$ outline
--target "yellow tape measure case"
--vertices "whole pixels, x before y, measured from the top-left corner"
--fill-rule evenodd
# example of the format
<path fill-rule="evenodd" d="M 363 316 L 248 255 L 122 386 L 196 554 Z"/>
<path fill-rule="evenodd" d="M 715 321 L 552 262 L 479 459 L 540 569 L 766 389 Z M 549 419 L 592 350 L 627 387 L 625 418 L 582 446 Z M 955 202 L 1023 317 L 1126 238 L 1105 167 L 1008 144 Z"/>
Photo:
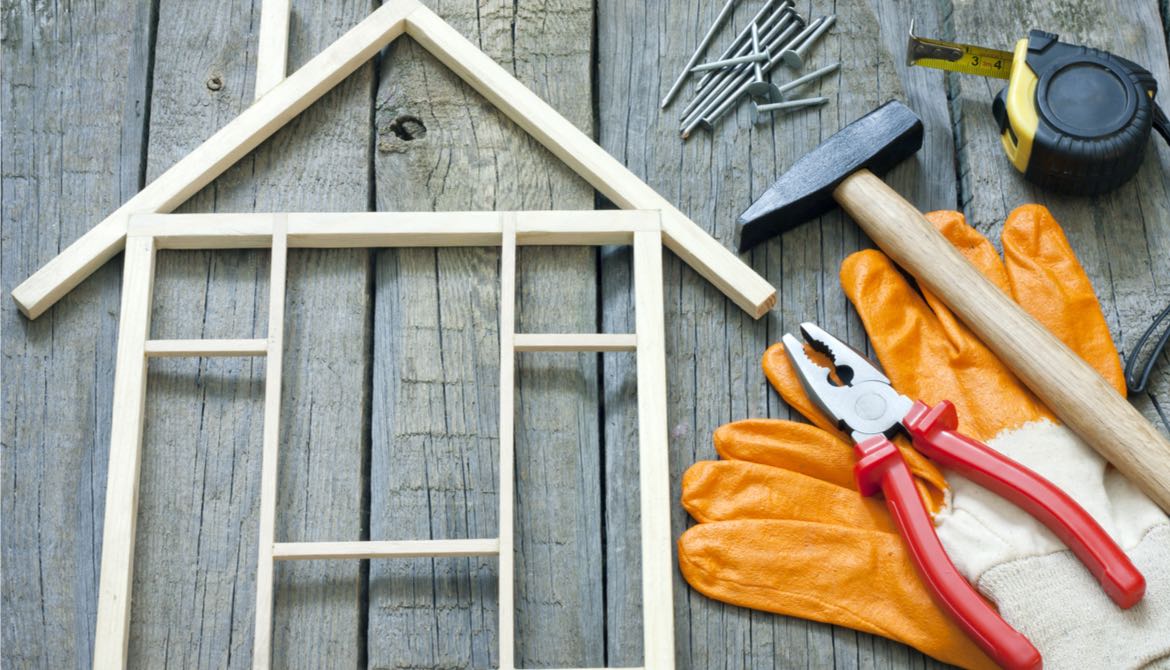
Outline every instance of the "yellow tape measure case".
<path fill-rule="evenodd" d="M 1151 73 L 1135 63 L 1107 52 L 1058 41 L 1058 35 L 1035 30 L 1017 44 L 1008 86 L 995 98 L 992 108 L 1009 159 L 1028 180 L 1053 190 L 1090 195 L 1112 190 L 1132 177 L 1140 166 L 1155 117 L 1154 96 L 1158 87 Z"/>

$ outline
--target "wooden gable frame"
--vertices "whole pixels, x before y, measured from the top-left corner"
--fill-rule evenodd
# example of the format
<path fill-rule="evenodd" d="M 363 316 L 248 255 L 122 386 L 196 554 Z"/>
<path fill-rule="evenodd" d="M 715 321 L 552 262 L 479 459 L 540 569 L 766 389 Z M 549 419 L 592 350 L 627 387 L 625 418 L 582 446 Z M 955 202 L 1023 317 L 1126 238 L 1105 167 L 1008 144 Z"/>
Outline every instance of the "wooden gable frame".
<path fill-rule="evenodd" d="M 753 317 L 759 318 L 774 305 L 776 289 L 538 97 L 417 0 L 390 0 L 294 73 L 285 77 L 290 0 L 263 0 L 254 103 L 17 287 L 12 294 L 24 315 L 35 319 L 121 249 L 125 254 L 94 660 L 94 667 L 118 668 L 126 666 L 147 365 L 150 358 L 181 356 L 266 356 L 265 397 L 253 668 L 268 668 L 271 654 L 274 561 L 291 560 L 496 555 L 499 561 L 499 665 L 514 668 L 512 424 L 515 354 L 524 351 L 636 351 L 642 550 L 644 667 L 673 668 L 672 581 L 661 252 L 664 244 Z M 275 537 L 286 255 L 289 247 L 399 247 L 404 246 L 497 246 L 501 247 L 499 537 L 433 541 L 281 542 Z M 627 211 L 167 215 L 403 33 L 412 37 L 605 196 Z M 195 249 L 249 247 L 272 248 L 268 334 L 265 339 L 155 340 L 150 338 L 151 295 L 156 251 L 163 248 Z M 515 258 L 517 244 L 627 244 L 633 246 L 636 329 L 630 334 L 515 334 Z"/>
<path fill-rule="evenodd" d="M 753 317 L 759 318 L 775 304 L 775 288 L 742 261 L 429 9 L 414 0 L 390 0 L 295 72 L 276 83 L 274 73 L 283 69 L 284 55 L 259 68 L 258 97 L 253 104 L 29 277 L 12 294 L 24 315 L 35 319 L 124 247 L 130 214 L 170 212 L 199 191 L 400 35 L 409 35 L 620 208 L 662 211 L 664 244 Z M 287 1 L 282 11 L 270 10 L 266 1 L 261 26 L 261 43 L 282 46 L 287 36 Z"/>

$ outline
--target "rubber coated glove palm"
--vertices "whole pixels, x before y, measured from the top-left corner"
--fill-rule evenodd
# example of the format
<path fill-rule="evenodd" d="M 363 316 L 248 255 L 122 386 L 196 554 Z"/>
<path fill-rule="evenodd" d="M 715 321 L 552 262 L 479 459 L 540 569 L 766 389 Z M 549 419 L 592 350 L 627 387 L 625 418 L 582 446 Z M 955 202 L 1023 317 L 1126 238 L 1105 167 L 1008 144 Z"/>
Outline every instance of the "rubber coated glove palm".
<path fill-rule="evenodd" d="M 1118 610 L 1074 557 L 1043 527 L 1014 507 L 958 476 L 949 479 L 953 488 L 915 468 L 935 514 L 940 536 L 959 569 L 995 603 L 1004 617 L 1038 646 L 1048 667 L 1139 667 L 1165 659 L 1170 643 L 1170 612 L 1168 608 L 1170 530 L 1165 515 L 1052 418 L 1047 409 L 933 296 L 919 294 L 883 254 L 868 250 L 851 256 L 842 266 L 842 286 L 860 314 L 886 372 L 902 393 L 932 404 L 945 398 L 957 404 L 962 431 L 986 442 L 1052 480 L 1076 498 L 1128 552 L 1148 579 L 1147 599 L 1129 611 Z M 1117 386 L 1123 388 L 1117 355 L 1089 283 L 1057 224 L 1043 207 L 1031 206 L 1015 210 L 1004 227 L 1005 264 L 988 241 L 966 225 L 958 213 L 934 213 L 930 219 L 985 274 Z M 969 667 L 990 663 L 985 657 L 953 643 L 956 633 L 924 592 L 885 583 L 911 568 L 900 541 L 865 582 L 843 588 L 829 584 L 816 595 L 830 607 L 761 606 L 770 610 L 849 626 L 901 640 L 939 659 Z M 680 539 L 680 561 L 685 576 L 700 590 L 722 600 L 742 599 L 741 586 L 752 585 L 751 558 L 742 552 L 718 553 L 724 542 L 719 524 L 751 522 L 756 514 L 748 503 L 727 514 L 711 515 L 711 499 L 739 497 L 734 477 L 707 484 L 718 475 L 712 464 L 696 464 L 684 480 L 684 502 L 701 523 Z M 865 585 L 874 598 L 926 598 L 917 605 L 930 610 L 929 618 L 948 624 L 945 631 L 922 631 L 921 624 L 884 617 L 877 620 L 889 633 L 853 624 L 838 611 L 873 612 Z M 834 429 L 809 403 L 778 345 L 763 357 L 767 376 L 790 404 L 826 430 Z M 887 547 L 863 540 L 835 549 L 822 565 L 829 574 Z M 833 450 L 812 443 L 792 448 L 802 454 L 798 461 L 853 460 L 843 441 Z M 772 572 L 762 576 L 773 590 L 788 593 L 793 585 L 784 554 L 772 553 Z M 715 439 L 721 455 L 738 458 L 740 449 L 719 444 L 722 439 L 741 443 L 743 429 L 759 422 L 742 422 L 720 428 Z M 790 507 L 809 510 L 805 516 L 825 518 L 820 509 L 830 501 L 811 492 L 785 494 L 800 497 Z M 773 442 L 788 440 L 786 422 L 767 422 L 768 427 L 756 425 Z M 739 465 L 726 461 L 723 468 L 752 470 L 758 459 Z M 778 467 L 806 473 L 802 462 Z M 889 524 L 881 505 L 873 513 Z"/>

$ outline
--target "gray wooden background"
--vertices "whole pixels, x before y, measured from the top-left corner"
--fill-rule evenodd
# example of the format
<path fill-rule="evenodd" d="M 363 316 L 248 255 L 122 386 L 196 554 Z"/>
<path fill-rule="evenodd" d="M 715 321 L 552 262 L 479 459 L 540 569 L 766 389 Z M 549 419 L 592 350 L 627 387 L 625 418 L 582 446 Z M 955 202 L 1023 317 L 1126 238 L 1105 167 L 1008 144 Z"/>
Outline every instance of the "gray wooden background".
<path fill-rule="evenodd" d="M 428 5 L 724 243 L 732 244 L 734 217 L 798 157 L 843 125 L 891 97 L 906 99 L 927 121 L 927 146 L 889 180 L 922 209 L 958 208 L 993 238 L 1014 205 L 1038 200 L 1054 210 L 1094 279 L 1123 353 L 1170 295 L 1170 154 L 1159 143 L 1134 181 L 1106 198 L 1059 198 L 1022 183 L 1001 154 L 988 102 L 1000 83 L 905 68 L 901 58 L 911 17 L 923 33 L 1007 48 L 1030 27 L 1042 27 L 1132 57 L 1170 86 L 1163 15 L 1157 2 L 798 0 L 803 14 L 837 13 L 838 24 L 815 53 L 814 64 L 842 61 L 841 73 L 818 86 L 831 104 L 754 127 L 746 105 L 711 133 L 680 143 L 676 108 L 661 114 L 656 104 L 722 4 L 721 0 L 428 0 Z M 496 535 L 497 253 L 494 249 L 294 251 L 290 254 L 278 540 L 480 538 Z M 260 0 L 113 0 L 95 3 L 2 1 L 2 291 L 6 292 L 250 103 Z M 4 668 L 86 668 L 92 656 L 121 263 L 116 258 L 35 322 L 2 298 L 2 657 Z M 604 206 L 592 189 L 405 37 L 191 200 L 181 211 L 564 209 Z M 522 354 L 517 402 L 518 660 L 528 667 L 641 663 L 641 612 L 632 355 Z M 130 646 L 136 667 L 248 667 L 251 654 L 263 371 L 261 359 L 171 360 L 151 363 Z M 778 307 L 754 322 L 668 252 L 665 267 L 672 482 L 695 460 L 713 457 L 711 430 L 732 419 L 789 415 L 759 371 L 759 354 L 784 331 L 811 317 L 863 347 L 865 334 L 838 289 L 837 268 L 844 255 L 869 244 L 850 221 L 835 212 L 760 247 L 744 257 L 780 289 Z M 277 571 L 276 662 L 286 667 L 484 667 L 497 659 L 494 559 L 282 563 Z M 674 612 L 680 667 L 887 668 L 936 666 L 912 649 L 852 631 L 727 606 L 698 596 L 676 574 Z M 155 337 L 260 337 L 266 325 L 266 253 L 168 251 L 161 256 L 154 320 Z M 519 288 L 519 331 L 628 331 L 631 327 L 629 256 L 624 249 L 523 249 Z M 289 67 L 297 67 L 372 10 L 372 0 L 295 0 Z M 1165 429 L 1170 411 L 1170 366 L 1165 362 L 1149 393 L 1133 400 Z M 742 27 L 760 0 L 743 0 L 732 22 Z M 675 534 L 689 522 L 676 505 Z"/>

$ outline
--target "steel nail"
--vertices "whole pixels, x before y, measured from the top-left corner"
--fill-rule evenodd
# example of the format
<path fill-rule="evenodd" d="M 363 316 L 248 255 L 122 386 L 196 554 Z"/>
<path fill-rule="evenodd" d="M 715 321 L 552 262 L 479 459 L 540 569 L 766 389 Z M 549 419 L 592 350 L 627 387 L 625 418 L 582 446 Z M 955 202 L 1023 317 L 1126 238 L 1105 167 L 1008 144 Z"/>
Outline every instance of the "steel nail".
<path fill-rule="evenodd" d="M 758 105 L 757 110 L 763 112 L 768 112 L 789 109 L 793 109 L 818 105 L 827 103 L 829 98 L 821 96 L 819 97 L 809 98 Z"/>
<path fill-rule="evenodd" d="M 695 115 L 695 110 L 710 107 L 712 100 L 722 100 L 722 94 L 741 82 L 746 74 L 743 70 L 732 70 L 719 79 L 713 82 L 709 88 L 701 92 L 684 108 L 682 116 L 684 127 Z M 770 59 L 775 59 L 776 55 L 771 55 L 773 51 L 779 51 L 788 41 L 792 34 L 800 28 L 799 23 L 787 22 L 772 27 L 764 38 L 765 52 L 770 54 Z"/>
<path fill-rule="evenodd" d="M 714 109 L 718 109 L 730 99 L 736 98 L 745 91 L 750 82 L 745 83 L 748 74 L 741 70 L 734 72 L 721 83 L 707 96 L 696 103 L 694 110 L 684 116 L 682 123 L 682 131 L 684 138 Z M 770 53 L 775 50 L 776 54 L 771 56 L 766 67 L 762 66 L 762 70 L 766 72 L 774 66 L 779 59 L 779 52 L 799 26 L 795 23 L 788 26 L 779 36 L 771 35 L 765 39 L 766 51 Z"/>
<path fill-rule="evenodd" d="M 736 37 L 732 43 L 719 57 L 725 58 L 748 53 L 750 33 L 750 25 L 758 25 L 761 31 L 766 32 L 778 22 L 787 21 L 794 16 L 803 23 L 792 4 L 792 0 L 785 0 L 776 6 L 773 12 L 765 17 L 765 12 L 761 11 L 756 14 L 749 23 Z M 701 77 L 696 85 L 696 91 L 705 87 L 712 77 L 718 73 L 708 72 Z"/>
<path fill-rule="evenodd" d="M 687 64 L 662 101 L 661 108 L 665 108 L 681 88 L 692 67 L 700 58 L 718 30 L 732 14 L 738 0 L 728 0 L 690 58 Z M 769 5 L 775 0 L 768 0 Z"/>
<path fill-rule="evenodd" d="M 821 22 L 814 32 L 810 35 L 794 49 L 787 49 L 781 55 L 784 64 L 795 69 L 803 68 L 803 59 L 805 54 L 812 45 L 835 23 L 836 15 L 831 15 L 821 21 Z"/>
<path fill-rule="evenodd" d="M 754 77 L 748 88 L 748 93 L 752 98 L 758 102 L 766 102 L 770 100 L 774 88 L 771 83 L 765 81 L 762 66 L 757 62 L 753 64 Z M 761 47 L 758 30 L 753 26 L 752 36 L 753 50 L 757 53 L 764 53 Z"/>
<path fill-rule="evenodd" d="M 779 87 L 778 90 L 782 95 L 787 92 L 800 86 L 823 77 L 837 70 L 840 66 L 840 62 L 834 63 L 802 76 Z"/>
<path fill-rule="evenodd" d="M 825 17 L 820 17 L 807 23 L 805 27 L 789 44 L 782 52 L 790 51 L 803 44 L 809 36 L 816 32 L 824 21 Z"/>
<path fill-rule="evenodd" d="M 695 66 L 690 70 L 694 72 L 714 70 L 747 63 L 754 63 L 767 60 L 769 55 L 762 53 L 752 53 L 752 54 L 704 63 Z"/>
<path fill-rule="evenodd" d="M 717 105 L 708 105 L 704 110 L 693 115 L 689 121 L 685 121 L 680 134 L 685 139 L 689 138 L 690 134 L 700 125 L 712 126 L 716 120 L 732 109 L 741 96 L 748 88 L 751 82 L 744 82 L 742 77 L 737 80 L 740 84 L 733 93 L 722 98 L 722 102 Z M 782 59 L 783 49 L 777 49 L 777 53 L 771 57 L 767 64 L 763 69 L 767 71 L 777 65 Z M 778 39 L 776 43 L 782 43 L 782 39 Z"/>
<path fill-rule="evenodd" d="M 757 105 L 756 108 L 757 115 L 756 122 L 761 121 L 766 115 L 776 111 L 797 109 L 823 105 L 830 100 L 826 97 L 811 98 Z"/>

